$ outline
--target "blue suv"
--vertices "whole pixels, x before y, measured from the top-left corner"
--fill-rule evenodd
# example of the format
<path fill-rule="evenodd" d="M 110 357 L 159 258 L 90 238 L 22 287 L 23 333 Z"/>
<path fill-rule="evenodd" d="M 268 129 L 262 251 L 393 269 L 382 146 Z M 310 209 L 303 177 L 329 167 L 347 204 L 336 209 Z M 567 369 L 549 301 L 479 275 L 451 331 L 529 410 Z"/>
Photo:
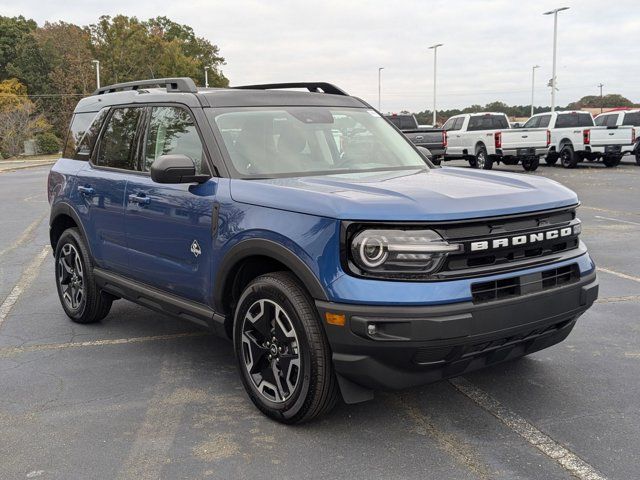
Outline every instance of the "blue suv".
<path fill-rule="evenodd" d="M 64 312 L 76 323 L 95 323 L 107 315 L 114 300 L 123 299 L 199 323 L 232 340 L 242 381 L 253 403 L 268 416 L 284 423 L 305 422 L 329 410 L 340 395 L 347 404 L 371 399 L 375 390 L 405 388 L 459 375 L 475 369 L 526 355 L 562 341 L 597 297 L 598 288 L 594 263 L 579 238 L 578 199 L 572 191 L 550 180 L 534 176 L 436 167 L 373 107 L 328 83 L 297 83 L 200 90 L 188 77 L 133 82 L 108 86 L 81 100 L 75 109 L 62 158 L 53 167 L 47 184 L 51 207 L 50 240 L 55 253 L 56 286 Z"/>

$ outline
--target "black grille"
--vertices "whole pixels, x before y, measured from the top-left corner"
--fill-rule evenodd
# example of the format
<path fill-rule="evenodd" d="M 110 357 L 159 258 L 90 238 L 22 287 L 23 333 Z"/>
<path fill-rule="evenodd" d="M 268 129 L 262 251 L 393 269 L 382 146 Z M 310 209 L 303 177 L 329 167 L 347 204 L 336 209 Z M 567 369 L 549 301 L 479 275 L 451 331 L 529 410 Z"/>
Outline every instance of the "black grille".
<path fill-rule="evenodd" d="M 544 290 L 556 288 L 579 280 L 579 270 L 576 264 L 549 269 L 541 272 L 492 281 L 482 282 L 472 284 L 471 288 L 473 303 L 482 303 L 516 297 L 525 294 L 538 292 Z"/>

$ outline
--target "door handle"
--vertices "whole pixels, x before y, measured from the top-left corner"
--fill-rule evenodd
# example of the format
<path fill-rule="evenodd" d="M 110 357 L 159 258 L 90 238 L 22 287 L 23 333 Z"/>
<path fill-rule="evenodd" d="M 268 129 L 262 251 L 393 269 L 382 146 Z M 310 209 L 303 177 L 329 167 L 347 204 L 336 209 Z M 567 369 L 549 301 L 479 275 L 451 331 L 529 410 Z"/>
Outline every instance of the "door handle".
<path fill-rule="evenodd" d="M 130 194 L 128 197 L 130 203 L 135 203 L 141 206 L 144 206 L 149 204 L 150 202 L 150 198 L 143 195 L 135 194 Z"/>
<path fill-rule="evenodd" d="M 95 192 L 93 188 L 89 186 L 78 186 L 77 189 L 82 195 L 86 196 L 90 196 L 94 195 Z"/>

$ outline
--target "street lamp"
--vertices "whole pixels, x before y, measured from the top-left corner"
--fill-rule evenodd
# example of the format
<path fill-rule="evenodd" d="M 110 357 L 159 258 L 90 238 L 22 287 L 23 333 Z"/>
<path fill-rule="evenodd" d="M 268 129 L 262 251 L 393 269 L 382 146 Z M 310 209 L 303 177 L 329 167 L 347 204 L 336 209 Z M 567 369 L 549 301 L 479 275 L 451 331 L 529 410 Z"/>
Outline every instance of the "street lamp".
<path fill-rule="evenodd" d="M 378 67 L 378 111 L 381 111 L 381 71 L 385 68 L 383 67 Z"/>
<path fill-rule="evenodd" d="M 433 118 L 432 123 L 435 128 L 436 122 L 436 83 L 437 61 L 437 48 L 443 46 L 443 44 L 439 43 L 428 47 L 429 49 L 433 49 L 434 53 L 434 64 L 433 95 Z"/>
<path fill-rule="evenodd" d="M 95 64 L 96 68 L 96 79 L 97 87 L 99 90 L 100 86 L 100 61 L 98 60 L 92 60 L 92 63 Z"/>
<path fill-rule="evenodd" d="M 535 78 L 535 70 L 541 66 L 539 65 L 534 65 L 532 68 L 532 80 L 531 101 L 531 113 L 530 117 L 534 115 L 534 98 Z"/>
<path fill-rule="evenodd" d="M 552 111 L 555 111 L 555 103 L 556 81 L 556 62 L 557 40 L 557 22 L 558 12 L 570 9 L 568 7 L 562 7 L 543 13 L 543 15 L 554 15 L 554 26 L 553 49 L 553 62 L 552 71 L 551 87 L 552 89 L 551 100 L 552 106 L 551 104 Z"/>
<path fill-rule="evenodd" d="M 208 72 L 209 66 L 205 66 L 204 68 L 205 78 L 205 88 L 209 88 L 208 79 Z"/>

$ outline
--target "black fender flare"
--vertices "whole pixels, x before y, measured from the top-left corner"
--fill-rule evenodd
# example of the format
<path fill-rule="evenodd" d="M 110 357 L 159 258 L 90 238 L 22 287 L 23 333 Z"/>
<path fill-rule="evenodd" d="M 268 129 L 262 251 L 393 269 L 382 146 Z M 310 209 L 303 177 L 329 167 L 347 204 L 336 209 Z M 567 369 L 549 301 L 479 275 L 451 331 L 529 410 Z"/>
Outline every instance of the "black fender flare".
<path fill-rule="evenodd" d="M 51 227 L 59 216 L 64 215 L 68 216 L 74 220 L 79 229 L 81 234 L 85 241 L 90 253 L 91 253 L 91 246 L 82 223 L 79 216 L 73 207 L 68 202 L 58 202 L 52 206 L 50 214 L 49 224 L 50 232 L 50 243 L 53 249 L 55 249 L 51 235 Z"/>
<path fill-rule="evenodd" d="M 474 156 L 477 155 L 478 152 L 480 147 L 484 148 L 486 153 L 487 149 L 485 143 L 481 140 L 477 142 L 474 147 Z"/>
<path fill-rule="evenodd" d="M 213 302 L 215 311 L 222 311 L 223 299 L 230 273 L 244 259 L 255 255 L 269 257 L 283 264 L 302 281 L 314 299 L 328 301 L 326 292 L 311 268 L 294 253 L 283 245 L 267 239 L 247 239 L 239 242 L 228 251 L 219 265 L 214 282 L 214 295 Z"/>

